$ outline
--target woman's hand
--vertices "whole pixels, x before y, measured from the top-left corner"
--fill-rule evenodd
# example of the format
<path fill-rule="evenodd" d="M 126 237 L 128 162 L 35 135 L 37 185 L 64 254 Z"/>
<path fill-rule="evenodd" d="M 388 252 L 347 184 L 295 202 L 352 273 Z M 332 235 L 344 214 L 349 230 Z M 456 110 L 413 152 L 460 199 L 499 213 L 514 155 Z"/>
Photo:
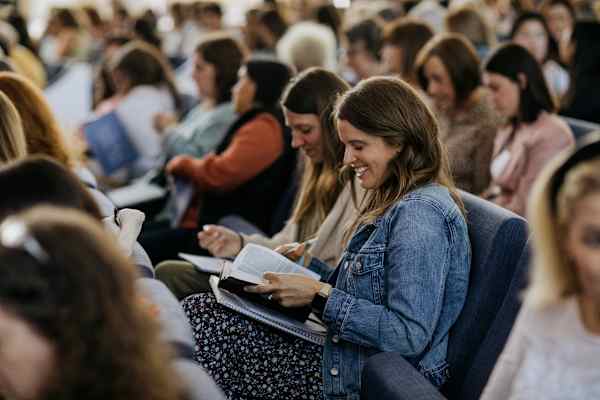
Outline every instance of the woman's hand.
<path fill-rule="evenodd" d="M 286 244 L 276 247 L 275 251 L 281 254 L 292 261 L 296 262 L 304 255 L 306 248 L 305 243 L 299 243 L 295 242 L 293 243 Z"/>
<path fill-rule="evenodd" d="M 303 274 L 279 273 L 266 272 L 263 276 L 267 283 L 254 286 L 247 286 L 243 289 L 250 293 L 267 294 L 271 294 L 273 300 L 278 301 L 283 307 L 300 307 L 310 305 L 316 295 L 324 284 Z"/>
<path fill-rule="evenodd" d="M 180 155 L 171 159 L 167 164 L 165 169 L 168 174 L 175 175 L 185 175 L 185 171 L 192 168 L 193 161 L 193 157 L 185 155 Z"/>
<path fill-rule="evenodd" d="M 157 132 L 162 133 L 169 127 L 176 124 L 177 120 L 176 116 L 172 113 L 158 113 L 154 115 L 153 122 L 154 127 Z"/>
<path fill-rule="evenodd" d="M 198 236 L 199 246 L 208 250 L 213 256 L 220 257 L 235 257 L 241 250 L 242 241 L 239 234 L 225 227 L 216 225 L 205 225 L 202 231 L 198 232 Z"/>

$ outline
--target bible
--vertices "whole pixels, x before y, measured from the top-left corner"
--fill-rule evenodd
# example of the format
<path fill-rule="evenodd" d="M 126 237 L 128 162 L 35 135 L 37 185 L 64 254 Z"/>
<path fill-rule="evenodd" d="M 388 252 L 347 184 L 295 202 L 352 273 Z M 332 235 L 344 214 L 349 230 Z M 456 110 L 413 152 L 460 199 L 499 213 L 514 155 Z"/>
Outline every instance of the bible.
<path fill-rule="evenodd" d="M 218 287 L 258 304 L 277 311 L 290 317 L 302 322 L 306 321 L 311 311 L 311 306 L 290 308 L 281 306 L 278 302 L 273 300 L 267 295 L 244 292 L 244 286 L 260 284 L 264 282 L 263 277 L 264 272 L 285 273 L 296 273 L 308 276 L 316 280 L 320 279 L 319 275 L 305 268 L 300 266 L 278 253 L 265 247 L 254 244 L 247 244 L 233 262 L 223 261 L 219 280 Z"/>

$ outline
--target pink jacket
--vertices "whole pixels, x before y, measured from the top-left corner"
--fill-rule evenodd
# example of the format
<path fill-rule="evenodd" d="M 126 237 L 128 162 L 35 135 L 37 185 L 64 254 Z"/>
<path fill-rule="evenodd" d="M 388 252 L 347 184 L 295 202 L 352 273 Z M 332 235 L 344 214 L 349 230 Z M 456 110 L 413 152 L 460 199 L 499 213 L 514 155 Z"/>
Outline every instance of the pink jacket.
<path fill-rule="evenodd" d="M 498 131 L 494 144 L 491 188 L 488 192 L 499 193 L 492 201 L 520 215 L 525 216 L 528 196 L 534 181 L 547 162 L 560 152 L 574 144 L 574 138 L 569 126 L 556 115 L 542 112 L 536 121 L 530 124 L 520 124 L 511 140 L 512 127 L 505 128 Z"/>

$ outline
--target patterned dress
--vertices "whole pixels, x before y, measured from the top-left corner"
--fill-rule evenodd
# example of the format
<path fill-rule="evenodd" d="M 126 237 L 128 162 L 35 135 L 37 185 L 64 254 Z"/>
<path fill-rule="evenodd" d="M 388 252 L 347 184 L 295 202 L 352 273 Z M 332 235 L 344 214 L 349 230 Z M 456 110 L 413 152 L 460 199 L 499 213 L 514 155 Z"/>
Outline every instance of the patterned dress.
<path fill-rule="evenodd" d="M 195 358 L 215 380 L 230 400 L 259 400 L 282 399 L 321 400 L 323 395 L 321 368 L 323 347 L 273 329 L 265 325 L 247 318 L 218 304 L 211 292 L 188 296 L 182 303 L 193 330 L 195 341 Z"/>

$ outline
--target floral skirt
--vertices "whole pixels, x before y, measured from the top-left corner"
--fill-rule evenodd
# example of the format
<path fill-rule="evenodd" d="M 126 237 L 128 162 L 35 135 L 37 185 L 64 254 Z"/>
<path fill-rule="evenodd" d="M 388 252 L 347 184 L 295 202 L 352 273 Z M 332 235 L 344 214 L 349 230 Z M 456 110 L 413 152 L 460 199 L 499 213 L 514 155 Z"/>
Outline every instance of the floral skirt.
<path fill-rule="evenodd" d="M 218 304 L 211 292 L 188 296 L 182 303 L 193 330 L 195 341 L 195 358 L 214 379 L 230 400 L 245 400 L 296 399 L 321 400 L 323 396 L 321 367 L 323 347 L 273 329 L 268 326 L 247 318 Z"/>

